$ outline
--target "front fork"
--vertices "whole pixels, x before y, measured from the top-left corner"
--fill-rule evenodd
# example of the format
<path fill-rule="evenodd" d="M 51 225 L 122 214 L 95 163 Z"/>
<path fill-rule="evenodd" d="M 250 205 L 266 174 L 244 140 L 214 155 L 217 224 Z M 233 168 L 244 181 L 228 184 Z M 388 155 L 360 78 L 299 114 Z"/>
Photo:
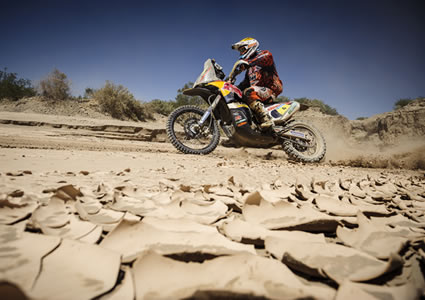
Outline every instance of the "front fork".
<path fill-rule="evenodd" d="M 211 116 L 212 112 L 218 104 L 221 98 L 221 94 L 217 95 L 213 102 L 206 111 L 203 115 L 198 123 L 199 126 L 202 127 L 208 118 Z"/>

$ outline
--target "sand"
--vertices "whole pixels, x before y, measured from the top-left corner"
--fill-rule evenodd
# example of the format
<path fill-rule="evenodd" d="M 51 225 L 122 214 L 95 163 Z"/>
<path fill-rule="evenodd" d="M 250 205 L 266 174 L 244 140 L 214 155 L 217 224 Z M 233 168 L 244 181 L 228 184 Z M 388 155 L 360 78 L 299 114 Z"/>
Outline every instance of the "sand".
<path fill-rule="evenodd" d="M 291 163 L 280 148 L 264 149 L 227 148 L 220 146 L 210 155 L 202 156 L 180 154 L 166 139 L 163 118 L 155 122 L 139 123 L 82 117 L 0 112 L 0 295 L 37 299 L 170 299 L 184 298 L 207 299 L 236 297 L 278 299 L 349 299 L 357 294 L 376 300 L 391 296 L 397 299 L 416 299 L 424 296 L 425 222 L 425 171 L 391 168 L 358 168 L 326 161 L 319 164 Z"/>

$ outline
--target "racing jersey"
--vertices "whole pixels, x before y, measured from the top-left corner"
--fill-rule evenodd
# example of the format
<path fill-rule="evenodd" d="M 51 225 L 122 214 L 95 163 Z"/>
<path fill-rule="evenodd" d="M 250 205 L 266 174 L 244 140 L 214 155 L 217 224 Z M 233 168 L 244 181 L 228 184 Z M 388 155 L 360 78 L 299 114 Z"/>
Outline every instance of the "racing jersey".
<path fill-rule="evenodd" d="M 242 91 L 250 86 L 257 86 L 270 88 L 274 92 L 275 96 L 279 95 L 282 91 L 282 83 L 277 73 L 272 54 L 267 50 L 260 50 L 262 51 L 257 51 L 256 55 L 250 59 L 246 60 L 249 65 L 244 79 L 238 86 Z"/>

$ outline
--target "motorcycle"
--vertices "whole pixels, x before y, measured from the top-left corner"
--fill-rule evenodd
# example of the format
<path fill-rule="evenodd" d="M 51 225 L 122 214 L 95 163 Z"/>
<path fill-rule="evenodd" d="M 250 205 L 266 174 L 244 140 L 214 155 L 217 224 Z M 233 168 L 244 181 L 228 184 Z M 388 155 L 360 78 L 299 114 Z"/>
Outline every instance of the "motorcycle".
<path fill-rule="evenodd" d="M 297 111 L 304 110 L 309 107 L 294 101 L 290 101 L 283 103 L 274 103 L 264 104 L 275 125 L 266 131 L 261 131 L 258 121 L 246 103 L 242 101 L 243 95 L 240 89 L 235 86 L 236 76 L 242 72 L 245 62 L 240 60 L 235 63 L 227 79 L 220 65 L 212 59 L 207 59 L 204 64 L 204 68 L 192 87 L 183 91 L 183 95 L 200 96 L 208 105 L 207 110 L 193 105 L 180 106 L 168 116 L 166 128 L 167 135 L 173 146 L 181 152 L 187 154 L 207 154 L 213 151 L 218 146 L 220 139 L 220 129 L 228 137 L 229 142 L 237 146 L 263 148 L 269 148 L 280 144 L 290 159 L 302 162 L 319 162 L 324 158 L 326 151 L 326 143 L 321 133 L 312 125 L 292 118 Z"/>

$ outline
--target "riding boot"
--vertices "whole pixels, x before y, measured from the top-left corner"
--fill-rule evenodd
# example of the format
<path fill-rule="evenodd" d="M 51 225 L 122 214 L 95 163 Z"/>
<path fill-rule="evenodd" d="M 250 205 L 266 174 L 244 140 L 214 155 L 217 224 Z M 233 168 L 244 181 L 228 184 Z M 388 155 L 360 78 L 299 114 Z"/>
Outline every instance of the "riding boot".
<path fill-rule="evenodd" d="M 249 106 L 251 109 L 255 114 L 256 115 L 259 122 L 260 128 L 263 130 L 267 129 L 272 126 L 274 126 L 274 123 L 272 119 L 269 115 L 262 102 L 257 101 L 253 101 Z"/>

